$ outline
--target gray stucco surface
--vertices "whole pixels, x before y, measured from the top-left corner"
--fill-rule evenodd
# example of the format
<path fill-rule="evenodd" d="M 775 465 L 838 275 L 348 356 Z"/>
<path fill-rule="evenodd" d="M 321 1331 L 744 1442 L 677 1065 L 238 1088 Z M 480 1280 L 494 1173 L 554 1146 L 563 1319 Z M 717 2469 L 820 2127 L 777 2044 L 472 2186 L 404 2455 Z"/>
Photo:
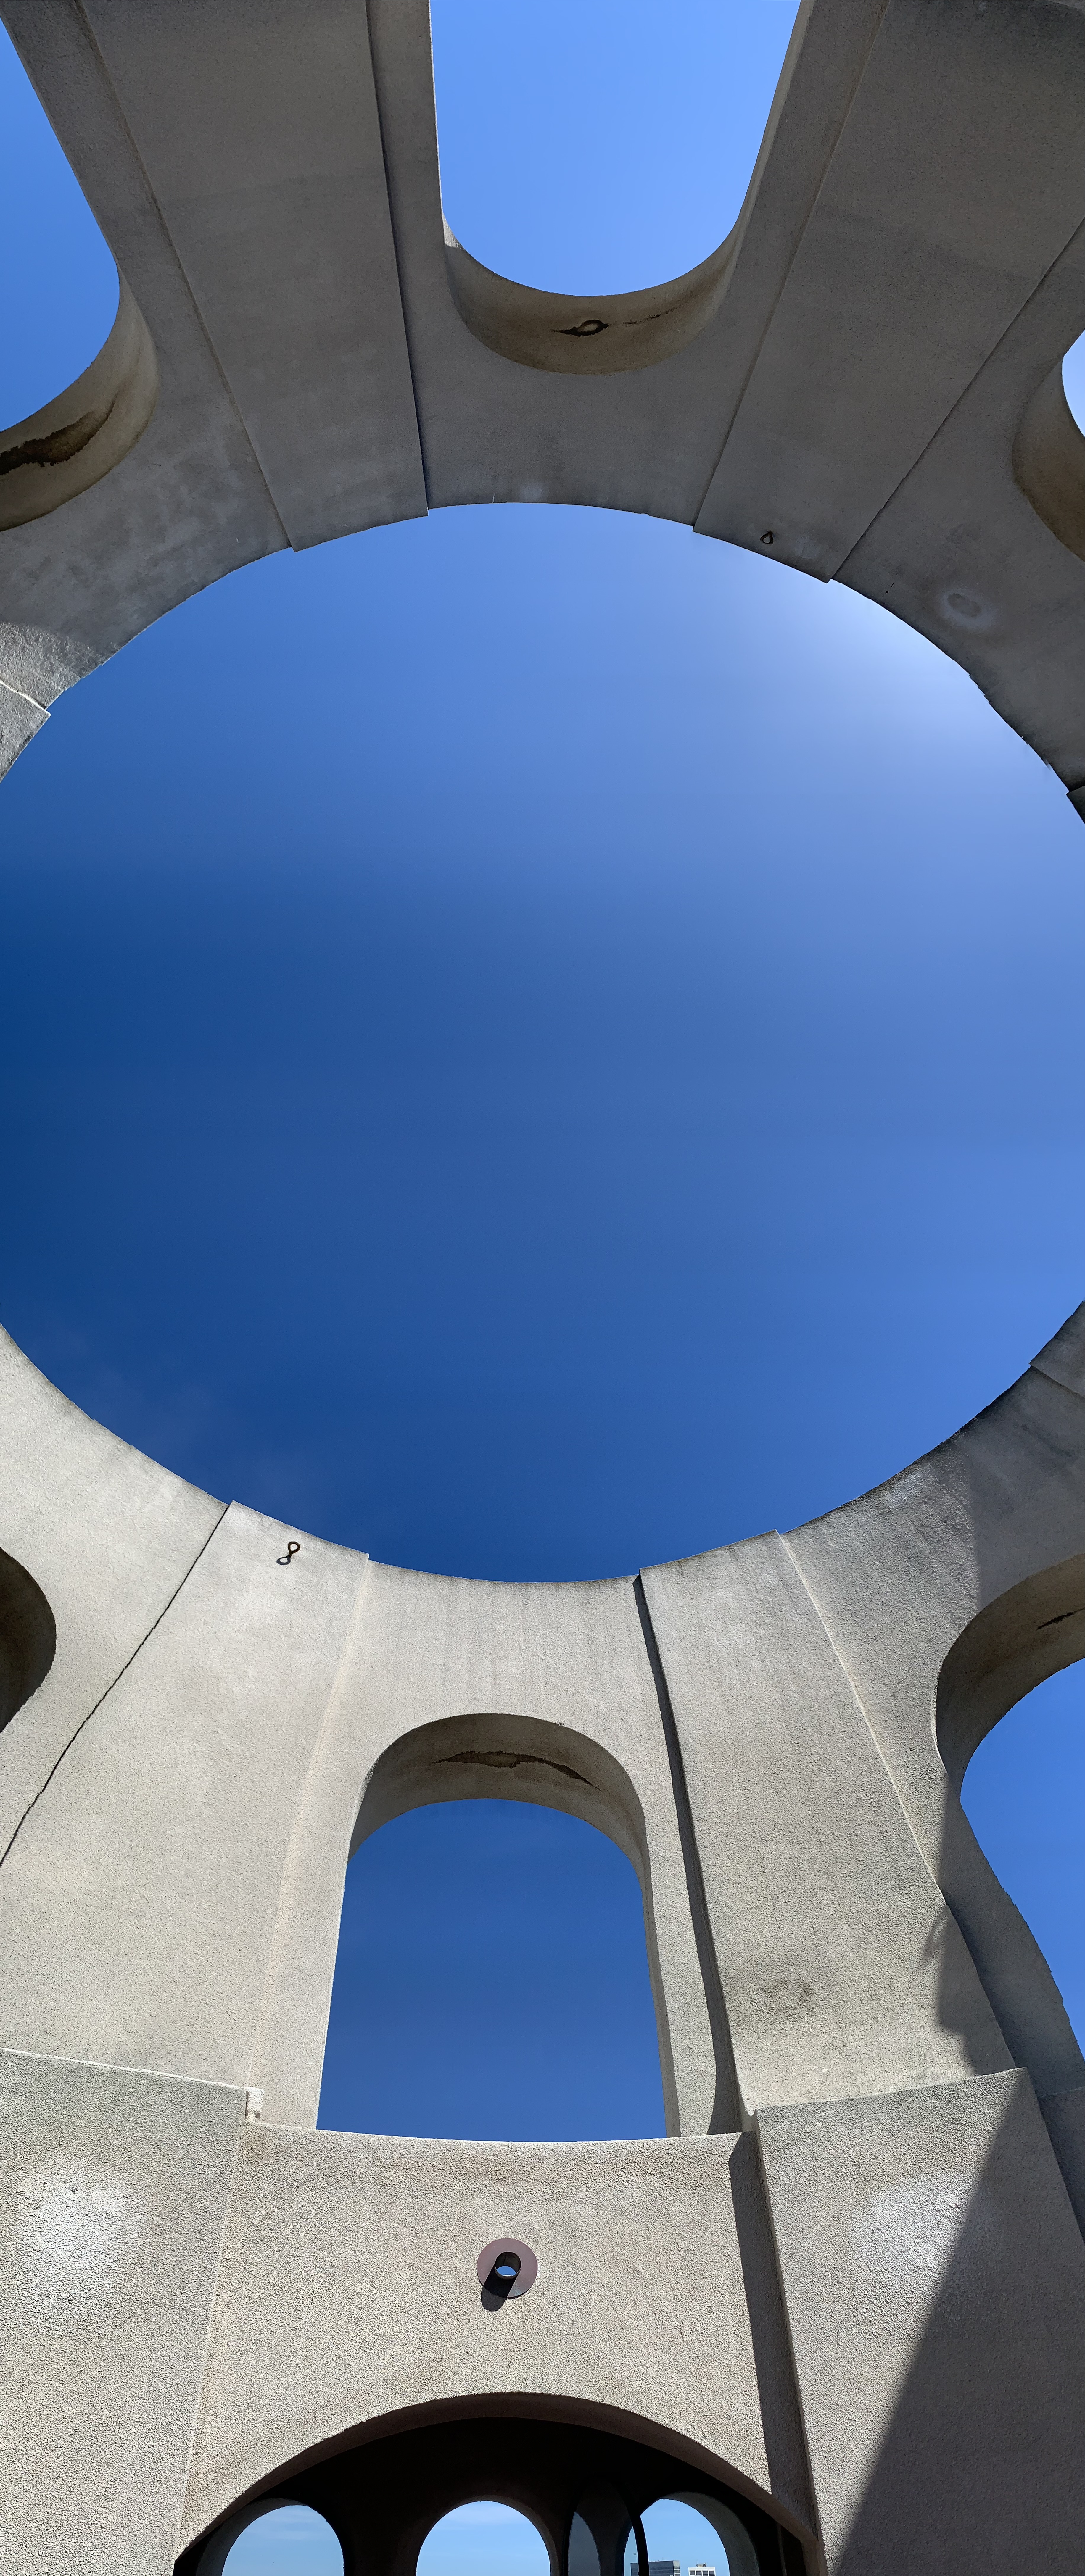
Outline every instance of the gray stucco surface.
<path fill-rule="evenodd" d="M 1049 1968 L 968 1833 L 957 1792 L 968 1754 L 1014 1698 L 1083 1649 L 1084 1309 L 1007 1394 L 927 1460 L 816 1524 L 611 1583 L 501 1586 L 396 1570 L 193 1492 L 78 1414 L 7 1342 L 0 1363 L 0 1660 L 13 1682 L 0 1759 L 12 1823 L 0 1868 L 0 2040 L 9 2098 L 5 2259 L 15 2265 L 5 2497 L 14 2563 L 34 2576 L 80 2567 L 188 2576 L 251 2503 L 284 2491 L 327 2510 L 354 2566 L 409 2576 L 429 2519 L 468 2492 L 499 2493 L 535 2515 L 560 2576 L 574 2506 L 605 2576 L 617 2576 L 633 2513 L 665 2489 L 698 2492 L 768 2572 L 1072 2566 L 1082 2523 L 1076 2434 L 1085 2397 L 1082 2062 Z M 640 1874 L 671 2134 L 665 2141 L 534 2148 L 319 2135 L 314 2128 L 344 1875 L 351 1848 L 412 1804 L 493 1793 L 558 1805 L 610 1833 Z M 479 2293 L 475 2257 L 504 2227 L 538 2253 L 539 2280 L 505 2308 Z M 58 2244 L 78 2283 L 67 2325 L 26 2284 Z M 38 2459 L 61 2384 L 70 2398 L 54 2465 Z"/>
<path fill-rule="evenodd" d="M 931 2576 L 949 2566 L 983 2566 L 996 2576 L 1073 2564 L 1085 2507 L 1085 2471 L 1078 2392 L 1085 2363 L 1085 2249 L 1054 2163 L 1043 2154 L 1043 2127 L 1027 2077 L 1012 2074 L 852 2103 L 775 2108 L 757 2116 L 805 2426 L 828 2563 L 848 2572 L 874 2567 L 896 2576 Z M 1037 2479 L 1057 2462 L 1067 2539 L 1060 2542 L 1036 2508 Z M 823 2366 L 827 2341 L 840 2358 L 834 2374 Z"/>
<path fill-rule="evenodd" d="M 525 2148 L 246 2128 L 234 2190 L 183 2534 L 186 2540 L 280 2464 L 358 2424 L 437 2405 L 504 2394 L 580 2402 L 644 2424 L 658 2423 L 665 2388 L 670 2430 L 706 2461 L 725 2455 L 735 2476 L 801 2523 L 810 2512 L 801 2437 L 787 2386 L 782 2315 L 768 2316 L 784 2403 L 765 2436 L 743 2267 L 769 2266 L 766 2224 L 746 2162 L 752 2141 L 721 2138 Z M 481 2302 L 474 2262 L 481 2247 L 503 2230 L 532 2244 L 540 2274 L 530 2294 L 490 2313 Z M 650 2333 L 641 2306 L 648 2281 L 672 2284 L 672 2296 L 653 2301 Z"/>
<path fill-rule="evenodd" d="M 172 2564 L 234 2158 L 240 2134 L 241 2097 L 224 2089 L 180 2084 L 142 2072 L 0 2052 L 0 2264 L 5 2322 L 0 2377 L 4 2472 L 0 2482 L 0 2563 L 13 2572 L 79 2570 L 79 2576 L 140 2576 Z"/>

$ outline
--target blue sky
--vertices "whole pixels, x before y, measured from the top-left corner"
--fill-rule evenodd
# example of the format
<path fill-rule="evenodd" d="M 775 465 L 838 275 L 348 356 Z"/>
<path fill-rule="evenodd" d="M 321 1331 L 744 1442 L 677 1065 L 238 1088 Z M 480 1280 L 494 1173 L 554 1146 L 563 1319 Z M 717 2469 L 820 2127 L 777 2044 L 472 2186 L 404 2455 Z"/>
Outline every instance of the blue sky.
<path fill-rule="evenodd" d="M 418 2576 L 549 2576 L 549 2558 L 540 2533 L 510 2506 L 481 2498 L 446 2515 L 425 2540 L 418 2560 Z M 311 2509 L 296 2504 L 282 2507 L 253 2525 L 234 2545 L 227 2562 L 231 2576 L 342 2576 L 342 2551 L 329 2526 Z M 678 2561 L 683 2576 L 688 2576 L 691 2564 L 708 2564 L 718 2576 L 728 2576 L 728 2557 L 711 2526 L 692 2508 L 666 2499 L 651 2507 L 643 2518 L 650 2559 Z M 635 2540 L 625 2554 L 627 2566 L 635 2561 Z"/>
<path fill-rule="evenodd" d="M 80 1404 L 196 1482 L 398 1563 L 514 1578 L 610 1575 L 813 1515 L 893 1472 L 990 1401 L 1083 1294 L 1082 1011 L 1085 833 L 1056 782 L 933 648 L 849 594 L 653 521 L 511 507 L 454 512 L 253 567 L 176 612 L 68 697 L 0 792 L 5 1184 L 0 1313 L 20 1344 Z M 586 1828 L 520 1808 L 404 1818 L 351 1868 L 324 2114 L 441 2134 L 616 2134 L 658 2127 L 658 2090 L 637 1897 L 627 1865 Z M 543 285 L 605 291 L 673 275 L 712 247 L 737 211 L 791 22 L 789 7 L 682 7 L 658 48 L 656 12 L 584 1 L 539 12 L 436 0 L 442 184 L 453 228 L 489 264 Z M 0 216 L 28 256 L 6 276 L 5 417 L 21 418 L 86 364 L 116 309 L 113 267 L 8 52 L 0 57 Z M 972 1764 L 965 1797 L 988 1853 L 1035 1926 L 1084 2033 L 1085 1695 L 1074 1671 L 1005 1719 Z M 528 1979 L 545 2041 L 489 2064 L 476 2039 Z"/>

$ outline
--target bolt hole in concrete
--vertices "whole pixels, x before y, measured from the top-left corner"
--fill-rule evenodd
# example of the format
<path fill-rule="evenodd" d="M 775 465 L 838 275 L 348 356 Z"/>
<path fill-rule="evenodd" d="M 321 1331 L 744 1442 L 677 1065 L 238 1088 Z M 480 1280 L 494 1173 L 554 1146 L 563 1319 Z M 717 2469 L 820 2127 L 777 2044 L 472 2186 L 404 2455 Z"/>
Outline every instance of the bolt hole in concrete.
<path fill-rule="evenodd" d="M 118 277 L 115 263 L 4 28 L 0 24 L 0 234 L 5 246 L 0 337 L 0 430 L 19 423 L 51 401 L 88 366 L 109 335 L 118 311 Z"/>
<path fill-rule="evenodd" d="M 444 211 L 456 238 L 486 267 L 536 288 L 575 294 L 619 294 L 678 276 L 705 259 L 733 225 L 748 186 L 797 12 L 794 0 L 686 0 L 667 11 L 664 43 L 659 10 L 647 0 L 555 0 L 546 8 L 510 8 L 507 0 L 434 0 L 431 12 Z"/>
<path fill-rule="evenodd" d="M 557 2139 L 661 2135 L 664 2128 L 661 2076 L 640 1889 L 632 1865 L 604 1834 L 575 1817 L 526 1802 L 480 1799 L 421 1807 L 382 1826 L 363 1844 L 348 1868 L 324 2067 L 320 2127 L 390 2134 L 470 2138 Z"/>
<path fill-rule="evenodd" d="M 496 2239 L 487 2244 L 478 2257 L 476 2271 L 481 2287 L 481 2303 L 490 2313 L 502 2308 L 508 2300 L 520 2298 L 529 2291 L 538 2275 L 537 2259 L 532 2249 L 519 2239 Z"/>
<path fill-rule="evenodd" d="M 1085 1882 L 1085 1665 L 1077 1663 L 1051 1676 L 1009 1710 L 978 1747 L 966 1770 L 961 1793 L 965 1813 L 992 1868 L 1026 1920 L 1048 1962 L 1080 2043 L 1085 2047 L 1085 1974 L 1081 1939 L 1082 1887 Z"/>
<path fill-rule="evenodd" d="M 307 2506 L 290 2503 L 259 2514 L 235 2540 L 225 2559 L 224 2576 L 343 2576 L 343 2553 L 338 2539 L 325 2518 Z"/>
<path fill-rule="evenodd" d="M 549 2553 L 541 2533 L 526 2517 L 508 2505 L 490 2498 L 468 2502 L 444 2516 L 427 2535 L 417 2559 L 417 2576 L 551 2576 Z"/>

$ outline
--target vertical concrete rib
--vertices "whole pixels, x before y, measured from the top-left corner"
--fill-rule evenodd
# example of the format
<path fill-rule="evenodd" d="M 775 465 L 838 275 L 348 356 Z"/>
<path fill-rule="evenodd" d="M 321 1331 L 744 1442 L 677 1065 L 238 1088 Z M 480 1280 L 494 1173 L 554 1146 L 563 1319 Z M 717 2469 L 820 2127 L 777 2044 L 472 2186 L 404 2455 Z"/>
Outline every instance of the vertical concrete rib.
<path fill-rule="evenodd" d="M 744 2114 L 721 1978 L 710 1924 L 701 1859 L 696 1836 L 681 1750 L 669 1689 L 641 1577 L 634 1580 L 634 1594 L 657 1699 L 670 1770 L 692 1922 L 705 1993 L 717 2071 L 716 2089 L 709 2134 L 734 2133 L 744 2126 Z"/>

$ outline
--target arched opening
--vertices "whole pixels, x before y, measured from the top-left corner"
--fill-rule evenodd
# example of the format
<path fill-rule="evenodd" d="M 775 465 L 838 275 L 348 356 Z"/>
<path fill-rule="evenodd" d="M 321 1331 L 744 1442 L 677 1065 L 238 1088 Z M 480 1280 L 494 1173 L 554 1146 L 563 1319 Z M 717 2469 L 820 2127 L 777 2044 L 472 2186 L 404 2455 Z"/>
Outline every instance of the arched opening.
<path fill-rule="evenodd" d="M 381 2568 L 386 2576 L 629 2576 L 647 2576 L 650 2552 L 678 2559 L 682 2572 L 713 2565 L 717 2576 L 802 2576 L 813 2531 L 790 2512 L 785 2524 L 769 2496 L 702 2451 L 697 2462 L 657 2426 L 630 2417 L 620 2431 L 612 2410 L 555 2398 L 539 2416 L 524 2397 L 495 2412 L 435 2407 L 410 2426 L 367 2425 L 339 2431 L 314 2454 L 280 2464 L 278 2489 L 224 2517 L 216 2530 L 193 2542 L 177 2563 L 177 2576 L 234 2576 L 257 2576 L 257 2565 L 227 2558 L 258 2517 L 308 2503 L 340 2537 L 347 2569 Z M 708 2556 L 690 2556 L 690 2541 Z"/>
<path fill-rule="evenodd" d="M 971 1758 L 962 1783 L 962 1805 L 986 1859 L 1031 1930 L 1051 1970 L 1080 2044 L 1085 2048 L 1085 1943 L 1082 1936 L 1081 1888 L 1085 1877 L 1085 1666 L 1079 1662 L 1054 1673 L 1019 1700 L 986 1735 Z"/>
<path fill-rule="evenodd" d="M 272 2499 L 252 2505 L 212 2536 L 196 2561 L 196 2576 L 343 2576 L 344 2560 L 341 2544 L 326 2517 L 307 2503 Z"/>
<path fill-rule="evenodd" d="M 1044 1568 L 993 1599 L 959 1635 L 940 1669 L 933 1714 L 936 1741 L 955 1797 L 946 1800 L 939 1872 L 943 1889 L 961 1925 L 1013 2056 L 1030 2071 L 1040 2099 L 1085 2085 L 1082 2046 L 1082 1969 L 1075 1922 L 1081 1843 L 1073 1828 L 1081 1813 L 1082 1767 L 1078 1662 L 1085 1651 L 1085 1559 L 1078 1555 Z"/>
<path fill-rule="evenodd" d="M 647 2560 L 647 2576 L 757 2576 L 757 2556 L 746 2527 L 722 2500 L 697 2496 L 684 2490 L 659 2498 L 642 2513 L 642 2531 Z M 635 2549 L 626 2552 L 626 2576 L 643 2576 Z"/>
<path fill-rule="evenodd" d="M 661 2135 L 664 2106 L 641 1888 L 629 1857 L 597 1826 L 547 1805 L 476 1797 L 411 1807 L 366 1838 L 348 1867 L 324 2064 L 319 2126 L 400 2135 L 522 2139 L 557 2139 Z"/>
<path fill-rule="evenodd" d="M 540 2527 L 524 2512 L 494 2499 L 476 2499 L 457 2507 L 436 2522 L 424 2539 L 417 2561 L 417 2576 L 555 2576 L 550 2549 Z"/>
<path fill-rule="evenodd" d="M 13 1557 L 0 1548 L 0 1726 L 1 1730 L 40 1686 L 52 1666 L 56 1647 L 56 1629 L 51 1607 L 33 1576 Z"/>
<path fill-rule="evenodd" d="M 6 30 L 0 24 L 0 227 L 7 251 L 4 266 L 2 338 L 0 342 L 0 429 L 19 423 L 49 403 L 89 366 L 111 331 L 118 308 L 118 275 L 114 260 Z"/>
<path fill-rule="evenodd" d="M 656 9 L 612 0 L 559 0 L 549 9 L 511 10 L 499 0 L 434 0 L 432 27 L 443 198 L 447 220 L 459 240 L 485 266 L 529 286 L 577 294 L 622 293 L 676 277 L 705 260 L 732 226 L 747 192 L 797 13 L 796 0 L 761 0 L 755 10 L 730 0 L 685 0 L 662 21 Z"/>
<path fill-rule="evenodd" d="M 1062 384 L 1071 413 L 1079 430 L 1085 431 L 1085 333 L 1076 340 L 1065 354 L 1062 363 Z"/>

